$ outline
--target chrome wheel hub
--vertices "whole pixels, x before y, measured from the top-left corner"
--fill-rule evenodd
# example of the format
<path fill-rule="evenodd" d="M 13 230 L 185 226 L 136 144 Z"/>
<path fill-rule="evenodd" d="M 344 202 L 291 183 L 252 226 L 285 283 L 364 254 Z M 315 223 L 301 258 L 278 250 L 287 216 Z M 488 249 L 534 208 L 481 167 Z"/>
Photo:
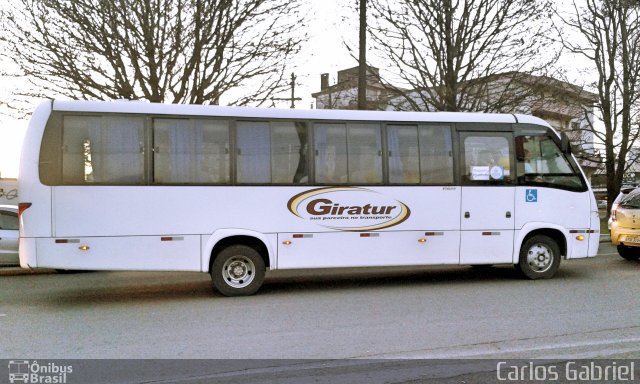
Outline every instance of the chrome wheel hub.
<path fill-rule="evenodd" d="M 541 273 L 547 271 L 552 265 L 554 256 L 552 251 L 544 244 L 534 244 L 529 250 L 527 256 L 527 262 L 531 269 L 535 272 Z"/>
<path fill-rule="evenodd" d="M 250 259 L 243 256 L 236 257 L 232 257 L 224 263 L 222 270 L 222 274 L 228 285 L 234 288 L 242 288 L 247 286 L 253 281 L 255 274 L 255 265 Z"/>

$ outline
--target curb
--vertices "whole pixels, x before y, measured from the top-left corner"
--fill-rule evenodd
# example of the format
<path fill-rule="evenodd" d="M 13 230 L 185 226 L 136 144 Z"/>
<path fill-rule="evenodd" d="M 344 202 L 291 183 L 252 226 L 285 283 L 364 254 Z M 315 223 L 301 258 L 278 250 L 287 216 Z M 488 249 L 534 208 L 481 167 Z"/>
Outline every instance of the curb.
<path fill-rule="evenodd" d="M 27 269 L 19 267 L 0 267 L 0 276 L 8 276 L 27 275 L 48 274 L 57 273 L 55 269 L 48 269 L 44 268 L 34 269 Z"/>

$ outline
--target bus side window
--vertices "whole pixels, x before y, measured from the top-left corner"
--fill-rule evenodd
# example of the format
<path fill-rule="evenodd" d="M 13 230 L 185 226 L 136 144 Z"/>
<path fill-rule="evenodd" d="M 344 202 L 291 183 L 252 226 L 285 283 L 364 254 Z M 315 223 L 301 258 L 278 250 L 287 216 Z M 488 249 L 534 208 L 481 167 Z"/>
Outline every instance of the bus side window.
<path fill-rule="evenodd" d="M 348 182 L 347 159 L 347 133 L 345 124 L 336 124 L 318 123 L 314 125 L 315 147 L 315 182 L 322 184 L 345 184 Z"/>
<path fill-rule="evenodd" d="M 237 121 L 237 182 L 242 184 L 245 183 L 257 183 L 262 184 L 271 182 L 271 146 L 269 122 L 251 122 Z"/>
<path fill-rule="evenodd" d="M 510 157 L 511 152 L 509 142 L 507 136 L 497 134 L 495 135 L 465 134 L 462 141 L 464 149 L 464 156 L 465 162 L 464 171 L 465 181 L 471 185 L 505 185 L 512 184 L 513 180 Z"/>
<path fill-rule="evenodd" d="M 350 184 L 378 184 L 382 183 L 382 141 L 380 128 L 380 124 L 348 124 L 348 171 Z"/>
<path fill-rule="evenodd" d="M 387 132 L 388 152 L 389 174 L 389 182 L 392 184 L 420 184 L 420 174 L 418 132 L 417 126 L 387 125 Z"/>
<path fill-rule="evenodd" d="M 453 183 L 453 165 L 451 129 L 450 125 L 421 125 L 419 131 L 420 157 L 421 184 L 449 184 Z"/>
<path fill-rule="evenodd" d="M 154 122 L 154 183 L 159 184 L 229 184 L 229 145 L 228 122 L 221 120 L 191 119 L 178 119 L 156 118 Z"/>
<path fill-rule="evenodd" d="M 304 184 L 308 183 L 308 131 L 306 122 L 275 121 L 271 123 L 271 167 L 272 183 L 277 184 Z"/>
<path fill-rule="evenodd" d="M 63 184 L 88 184 L 139 185 L 143 184 L 145 180 L 144 169 L 144 118 L 131 116 L 102 115 L 104 116 L 65 116 L 63 124 L 63 154 L 62 158 L 63 174 Z"/>
<path fill-rule="evenodd" d="M 420 126 L 410 125 L 387 125 L 387 132 L 389 171 L 389 183 L 394 184 L 453 184 L 453 165 L 451 129 L 449 125 L 420 125 Z"/>

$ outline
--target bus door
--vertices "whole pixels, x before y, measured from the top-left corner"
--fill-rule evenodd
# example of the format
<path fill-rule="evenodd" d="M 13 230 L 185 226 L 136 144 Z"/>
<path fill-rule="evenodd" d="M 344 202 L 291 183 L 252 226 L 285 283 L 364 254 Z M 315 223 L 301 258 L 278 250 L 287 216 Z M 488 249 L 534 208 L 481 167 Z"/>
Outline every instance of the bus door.
<path fill-rule="evenodd" d="M 461 210 L 460 214 L 461 230 L 460 264 L 488 264 L 512 262 L 514 227 L 515 170 L 513 158 L 513 134 L 509 132 L 459 131 L 459 139 L 461 151 Z"/>

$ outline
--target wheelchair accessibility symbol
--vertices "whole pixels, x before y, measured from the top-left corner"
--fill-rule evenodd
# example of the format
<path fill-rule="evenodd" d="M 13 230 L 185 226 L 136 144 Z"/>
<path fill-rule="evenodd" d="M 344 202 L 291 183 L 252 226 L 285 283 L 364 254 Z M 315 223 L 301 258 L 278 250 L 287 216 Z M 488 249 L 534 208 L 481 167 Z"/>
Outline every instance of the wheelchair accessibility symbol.
<path fill-rule="evenodd" d="M 537 189 L 527 189 L 526 191 L 525 198 L 526 202 L 537 202 Z"/>

